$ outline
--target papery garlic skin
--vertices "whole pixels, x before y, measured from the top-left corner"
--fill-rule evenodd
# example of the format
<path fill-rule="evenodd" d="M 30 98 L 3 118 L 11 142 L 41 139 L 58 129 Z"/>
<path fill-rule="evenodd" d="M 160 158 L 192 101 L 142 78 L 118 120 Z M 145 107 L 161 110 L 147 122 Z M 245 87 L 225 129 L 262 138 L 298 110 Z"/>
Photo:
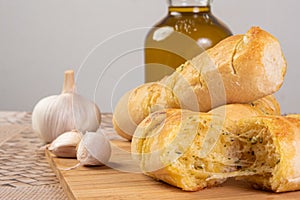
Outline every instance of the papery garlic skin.
<path fill-rule="evenodd" d="M 48 143 L 51 142 L 63 133 L 71 130 L 76 129 L 82 132 L 91 131 L 95 131 L 99 128 L 101 120 L 101 116 L 100 111 L 96 105 L 77 94 L 67 93 L 68 94 L 63 94 L 49 97 L 42 99 L 35 107 L 32 114 L 32 126 L 35 131 L 40 134 L 44 142 Z"/>
<path fill-rule="evenodd" d="M 83 143 L 79 143 L 78 147 L 77 148 L 77 159 L 81 165 L 88 166 L 100 166 L 104 164 L 91 156 Z"/>
<path fill-rule="evenodd" d="M 78 94 L 74 92 L 74 71 L 67 71 L 65 74 L 65 82 L 62 94 L 50 96 L 43 99 L 38 102 L 33 111 L 32 116 L 32 126 L 34 131 L 40 134 L 44 142 L 49 143 L 51 142 L 63 133 L 75 129 L 81 132 L 91 131 L 95 131 L 99 128 L 101 120 L 101 114 L 99 109 L 95 103 L 91 101 L 86 99 Z"/>
<path fill-rule="evenodd" d="M 77 150 L 78 149 L 76 149 L 82 138 L 82 133 L 75 130 L 72 131 L 64 133 L 59 136 L 52 142 L 48 148 L 49 151 L 58 157 L 72 158 L 76 158 Z"/>
<path fill-rule="evenodd" d="M 87 132 L 83 137 L 78 146 L 77 153 L 77 159 L 80 163 L 81 165 L 90 166 L 97 166 L 106 165 L 108 162 L 110 158 L 111 154 L 111 146 L 109 141 L 102 133 L 94 132 Z"/>

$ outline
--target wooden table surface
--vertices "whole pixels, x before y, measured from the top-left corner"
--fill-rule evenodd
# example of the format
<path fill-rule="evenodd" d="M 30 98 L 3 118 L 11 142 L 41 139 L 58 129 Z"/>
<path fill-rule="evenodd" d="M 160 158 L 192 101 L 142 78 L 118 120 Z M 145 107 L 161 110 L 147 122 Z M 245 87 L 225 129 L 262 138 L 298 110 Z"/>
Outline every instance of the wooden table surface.
<path fill-rule="evenodd" d="M 142 199 L 202 199 L 220 199 L 224 200 L 239 199 L 250 199 L 254 200 L 266 199 L 270 200 L 289 199 L 300 199 L 300 192 L 293 192 L 278 194 L 256 190 L 252 188 L 244 182 L 239 182 L 234 180 L 230 180 L 220 186 L 196 192 L 186 192 L 162 182 L 156 181 L 149 177 L 142 174 L 136 164 L 131 160 L 130 149 L 130 142 L 123 140 L 115 135 L 109 120 L 106 126 L 110 129 L 109 133 L 103 131 L 111 140 L 112 152 L 112 156 L 107 166 L 97 167 L 85 167 L 81 166 L 71 170 L 63 170 L 73 166 L 79 163 L 74 159 L 69 159 L 57 158 L 48 152 L 47 157 L 51 166 L 59 178 L 62 186 L 70 199 L 121 199 L 125 200 Z"/>
<path fill-rule="evenodd" d="M 238 182 L 234 180 L 230 180 L 220 186 L 196 192 L 186 192 L 162 182 L 156 181 L 149 177 L 137 172 L 129 172 L 123 169 L 133 169 L 125 166 L 129 163 L 123 160 L 129 159 L 126 155 L 119 152 L 114 154 L 114 157 L 112 163 L 119 162 L 118 169 L 104 166 L 100 167 L 85 167 L 81 166 L 72 170 L 63 170 L 76 165 L 77 161 L 74 159 L 69 159 L 57 158 L 48 152 L 47 156 L 52 167 L 59 178 L 62 185 L 69 199 L 83 200 L 100 199 L 112 200 L 117 199 L 128 200 L 151 199 L 172 199 L 189 200 L 194 199 L 209 200 L 213 199 L 226 200 L 230 200 L 234 199 L 239 200 L 257 200 L 266 199 L 270 200 L 293 199 L 300 199 L 300 192 L 293 192 L 278 194 L 253 189 L 243 182 Z M 129 142 L 114 140 L 111 145 L 118 146 L 120 149 L 129 150 Z"/>

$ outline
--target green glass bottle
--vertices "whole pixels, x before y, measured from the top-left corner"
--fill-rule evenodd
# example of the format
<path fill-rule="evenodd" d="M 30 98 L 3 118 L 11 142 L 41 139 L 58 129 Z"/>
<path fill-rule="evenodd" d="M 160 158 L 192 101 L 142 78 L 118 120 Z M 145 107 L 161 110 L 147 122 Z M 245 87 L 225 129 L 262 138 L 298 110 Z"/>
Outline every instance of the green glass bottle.
<path fill-rule="evenodd" d="M 211 11 L 211 4 L 212 0 L 169 0 L 168 15 L 152 28 L 147 35 L 145 42 L 145 82 L 151 82 L 159 80 L 165 76 L 171 74 L 175 69 L 186 61 L 194 57 L 210 47 L 212 47 L 220 41 L 232 34 L 228 27 L 214 16 Z"/>

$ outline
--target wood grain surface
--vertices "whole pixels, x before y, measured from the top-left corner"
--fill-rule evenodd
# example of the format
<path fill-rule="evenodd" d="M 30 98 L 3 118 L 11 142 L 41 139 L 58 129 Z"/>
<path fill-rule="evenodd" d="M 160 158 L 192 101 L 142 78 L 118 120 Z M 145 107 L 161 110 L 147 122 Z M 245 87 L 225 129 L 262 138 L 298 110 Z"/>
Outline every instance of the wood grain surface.
<path fill-rule="evenodd" d="M 130 143 L 125 141 L 112 141 L 112 145 L 114 146 L 112 159 L 109 164 L 110 167 L 105 166 L 99 167 L 85 167 L 81 166 L 71 170 L 63 170 L 76 165 L 77 161 L 74 159 L 69 159 L 57 158 L 47 151 L 46 154 L 49 162 L 55 172 L 69 199 L 120 199 L 124 200 L 147 199 L 183 199 L 227 199 L 250 199 L 254 200 L 265 199 L 271 200 L 288 199 L 300 199 L 300 192 L 293 192 L 278 194 L 256 190 L 251 188 L 245 183 L 232 180 L 228 181 L 219 187 L 211 188 L 196 192 L 186 192 L 162 182 L 156 181 L 138 172 L 134 164 L 130 160 L 129 155 Z"/>

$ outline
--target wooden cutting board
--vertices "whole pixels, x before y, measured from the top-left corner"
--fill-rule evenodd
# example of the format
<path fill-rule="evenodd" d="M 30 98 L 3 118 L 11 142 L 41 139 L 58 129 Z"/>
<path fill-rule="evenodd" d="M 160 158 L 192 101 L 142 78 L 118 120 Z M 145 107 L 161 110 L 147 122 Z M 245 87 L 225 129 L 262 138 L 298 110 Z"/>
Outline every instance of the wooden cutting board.
<path fill-rule="evenodd" d="M 186 192 L 162 182 L 156 181 L 138 172 L 136 167 L 133 163 L 129 151 L 130 147 L 130 143 L 126 141 L 112 141 L 113 147 L 113 151 L 111 160 L 109 164 L 110 167 L 105 166 L 99 167 L 85 167 L 81 166 L 71 170 L 64 170 L 67 168 L 74 166 L 78 163 L 75 159 L 67 159 L 57 158 L 48 151 L 45 152 L 51 166 L 59 179 L 61 184 L 69 198 L 70 199 L 120 199 L 124 200 L 147 199 L 157 200 L 164 199 L 221 199 L 225 200 L 238 199 L 253 199 L 251 200 L 266 199 L 272 200 L 281 199 L 300 199 L 300 192 L 293 192 L 278 194 L 255 190 L 248 186 L 244 183 L 231 180 L 228 181 L 221 186 L 196 192 Z"/>

